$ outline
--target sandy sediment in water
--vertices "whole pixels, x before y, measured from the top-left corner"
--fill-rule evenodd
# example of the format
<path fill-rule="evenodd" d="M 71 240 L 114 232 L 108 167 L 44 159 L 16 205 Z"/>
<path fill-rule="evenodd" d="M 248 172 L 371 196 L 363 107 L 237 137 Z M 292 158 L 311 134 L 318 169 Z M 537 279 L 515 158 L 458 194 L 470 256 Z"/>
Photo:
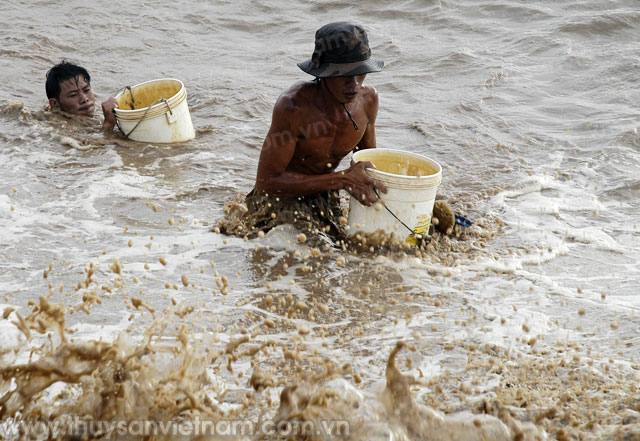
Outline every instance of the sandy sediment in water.
<path fill-rule="evenodd" d="M 100 296 L 92 287 L 96 282 L 96 267 L 88 266 L 77 288 L 79 302 L 67 307 L 44 296 L 26 316 L 6 308 L 2 322 L 22 335 L 22 342 L 4 350 L 0 394 L 0 418 L 27 421 L 78 417 L 82 421 L 177 421 L 243 419 L 257 424 L 267 420 L 275 423 L 309 421 L 317 426 L 326 420 L 347 422 L 347 426 L 334 426 L 335 430 L 348 428 L 348 434 L 337 434 L 344 439 L 386 439 L 390 436 L 408 440 L 545 439 L 545 432 L 558 439 L 593 439 L 590 434 L 599 433 L 605 439 L 636 439 L 640 406 L 637 383 L 616 367 L 599 374 L 587 357 L 586 364 L 569 348 L 540 347 L 540 352 L 512 353 L 494 345 L 478 346 L 461 341 L 443 349 L 462 353 L 468 364 L 456 373 L 427 377 L 402 374 L 398 365 L 400 356 L 419 349 L 399 342 L 387 357 L 384 387 L 380 389 L 348 363 L 321 355 L 307 340 L 318 336 L 329 349 L 344 332 L 353 333 L 355 329 L 327 328 L 328 332 L 292 326 L 293 320 L 304 317 L 320 323 L 330 320 L 329 308 L 275 291 L 259 297 L 256 311 L 248 315 L 232 335 L 201 334 L 194 318 L 197 312 L 181 303 L 156 312 L 153 321 L 136 337 L 123 332 L 112 341 L 76 340 L 66 325 L 66 316 L 72 312 L 89 313 L 100 306 Z M 84 426 L 90 439 L 105 435 L 105 427 Z M 364 288 L 361 295 L 382 300 L 386 293 Z M 109 270 L 120 278 L 127 269 L 114 260 Z M 152 314 L 135 301 L 132 306 L 138 317 Z M 488 378 L 499 380 L 494 388 L 485 383 Z M 410 357 L 403 361 L 410 369 Z"/>
<path fill-rule="evenodd" d="M 388 439 L 390 433 L 401 439 L 544 439 L 544 431 L 557 439 L 635 439 L 639 422 L 637 375 L 629 375 L 638 368 L 603 359 L 569 342 L 545 342 L 522 325 L 521 347 L 511 349 L 443 335 L 435 346 L 459 359 L 461 364 L 426 374 L 412 364 L 429 356 L 416 354 L 434 345 L 414 332 L 412 344 L 394 346 L 396 341 L 411 340 L 406 332 L 400 337 L 382 335 L 375 326 L 406 321 L 407 327 L 421 307 L 436 312 L 444 306 L 464 310 L 463 327 L 480 320 L 454 294 L 421 291 L 416 287 L 405 287 L 402 276 L 390 266 L 411 256 L 427 264 L 427 271 L 444 277 L 463 260 L 495 255 L 486 245 L 500 234 L 501 220 L 490 215 L 476 220 L 474 227 L 447 235 L 435 234 L 427 247 L 415 249 L 376 241 L 376 237 L 356 237 L 353 247 L 314 244 L 312 236 L 299 232 L 287 236 L 300 247 L 279 254 L 258 242 L 246 252 L 265 287 L 237 297 L 228 277 L 218 273 L 213 262 L 206 270 L 215 282 L 210 309 L 226 306 L 225 297 L 238 308 L 229 315 L 201 312 L 202 305 L 188 300 L 195 281 L 205 269 L 186 267 L 168 274 L 163 287 L 184 296 L 159 294 L 140 272 L 130 272 L 130 264 L 111 257 L 105 268 L 89 263 L 68 288 L 56 282 L 56 276 L 72 277 L 62 265 L 50 265 L 42 274 L 50 292 L 29 305 L 30 312 L 17 308 L 4 308 L 2 325 L 18 342 L 2 351 L 0 417 L 27 421 L 77 417 L 84 421 L 176 421 L 242 419 L 253 423 L 332 419 L 347 422 L 352 438 Z M 121 308 L 130 326 L 109 339 L 79 338 L 68 322 L 90 322 L 100 308 Z M 310 297 L 285 286 L 283 278 L 294 271 Z M 347 281 L 324 277 L 324 269 L 335 266 L 351 272 Z M 153 258 L 162 272 L 174 264 L 171 254 Z M 349 349 L 374 364 L 364 369 L 358 359 L 344 359 Z M 366 257 L 387 259 L 385 265 L 360 266 Z M 430 327 L 435 335 L 454 320 L 441 313 L 442 325 Z M 98 438 L 106 428 L 88 428 L 86 434 Z M 381 385 L 374 376 L 377 362 L 385 383 Z M 372 343 L 351 349 L 353 341 Z M 329 289 L 335 283 L 343 283 L 336 292 Z M 400 370 L 414 372 L 413 378 Z"/>

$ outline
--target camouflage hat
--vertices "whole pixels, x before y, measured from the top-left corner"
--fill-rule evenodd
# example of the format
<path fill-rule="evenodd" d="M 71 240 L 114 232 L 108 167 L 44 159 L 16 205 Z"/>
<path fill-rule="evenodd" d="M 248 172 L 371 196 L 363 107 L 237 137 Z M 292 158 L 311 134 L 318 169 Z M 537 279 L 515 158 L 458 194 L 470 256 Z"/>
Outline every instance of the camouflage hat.
<path fill-rule="evenodd" d="M 306 73 L 319 77 L 329 77 L 352 76 L 381 71 L 384 65 L 384 61 L 371 58 L 371 53 L 366 32 L 361 26 L 346 22 L 329 23 L 317 30 L 315 36 L 315 48 L 311 58 L 297 64 Z"/>

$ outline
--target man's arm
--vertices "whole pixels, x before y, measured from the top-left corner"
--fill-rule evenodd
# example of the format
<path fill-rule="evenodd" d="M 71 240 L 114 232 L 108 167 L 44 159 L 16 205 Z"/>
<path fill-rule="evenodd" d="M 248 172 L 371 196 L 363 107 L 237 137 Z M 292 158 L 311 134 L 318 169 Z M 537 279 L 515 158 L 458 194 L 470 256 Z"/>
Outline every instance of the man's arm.
<path fill-rule="evenodd" d="M 115 114 L 114 109 L 118 107 L 117 101 L 113 95 L 107 100 L 102 103 L 102 108 L 104 117 L 104 121 L 102 127 L 103 131 L 111 131 L 116 124 L 116 118 Z"/>
<path fill-rule="evenodd" d="M 375 125 L 379 104 L 378 94 L 376 90 L 373 86 L 367 86 L 367 92 L 365 105 L 365 109 L 368 119 L 364 134 L 360 141 L 357 145 L 357 149 L 360 150 L 372 148 L 376 147 Z"/>
<path fill-rule="evenodd" d="M 299 129 L 303 118 L 301 109 L 295 105 L 294 100 L 289 95 L 282 95 L 274 107 L 271 126 L 263 144 L 258 166 L 256 185 L 256 190 L 262 194 L 278 195 L 299 196 L 333 190 L 345 189 L 364 204 L 369 205 L 376 201 L 377 197 L 373 191 L 374 181 L 365 172 L 365 167 L 374 167 L 370 162 L 360 162 L 343 171 L 316 175 L 310 175 L 286 170 L 294 154 L 298 138 Z"/>

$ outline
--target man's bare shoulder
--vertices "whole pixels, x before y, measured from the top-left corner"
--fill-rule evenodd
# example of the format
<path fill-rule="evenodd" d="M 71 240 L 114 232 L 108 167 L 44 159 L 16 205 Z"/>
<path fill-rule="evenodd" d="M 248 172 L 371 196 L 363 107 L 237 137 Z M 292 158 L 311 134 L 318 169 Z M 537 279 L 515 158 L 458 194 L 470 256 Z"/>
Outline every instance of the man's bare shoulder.
<path fill-rule="evenodd" d="M 297 113 L 308 108 L 313 101 L 317 94 L 317 86 L 315 83 L 308 81 L 301 81 L 294 84 L 280 95 L 275 105 L 275 110 L 280 112 L 289 113 Z"/>
<path fill-rule="evenodd" d="M 378 104 L 378 93 L 374 86 L 367 85 L 362 85 L 360 93 L 362 98 L 366 104 Z"/>
<path fill-rule="evenodd" d="M 370 121 L 375 121 L 377 116 L 378 108 L 378 93 L 376 89 L 372 86 L 366 86 L 362 85 L 360 92 L 360 99 L 363 107 Z"/>

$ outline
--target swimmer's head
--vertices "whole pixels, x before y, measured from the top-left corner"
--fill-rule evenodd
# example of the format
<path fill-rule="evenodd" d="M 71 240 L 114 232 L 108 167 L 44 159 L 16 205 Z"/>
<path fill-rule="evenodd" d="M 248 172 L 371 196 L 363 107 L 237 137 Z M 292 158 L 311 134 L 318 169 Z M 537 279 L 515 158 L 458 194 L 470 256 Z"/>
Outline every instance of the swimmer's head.
<path fill-rule="evenodd" d="M 64 61 L 52 67 L 47 73 L 46 86 L 47 96 L 49 100 L 49 104 L 52 109 L 58 107 L 62 110 L 68 113 L 79 115 L 89 116 L 93 115 L 95 99 L 90 83 L 90 76 L 86 69 L 68 62 Z"/>

